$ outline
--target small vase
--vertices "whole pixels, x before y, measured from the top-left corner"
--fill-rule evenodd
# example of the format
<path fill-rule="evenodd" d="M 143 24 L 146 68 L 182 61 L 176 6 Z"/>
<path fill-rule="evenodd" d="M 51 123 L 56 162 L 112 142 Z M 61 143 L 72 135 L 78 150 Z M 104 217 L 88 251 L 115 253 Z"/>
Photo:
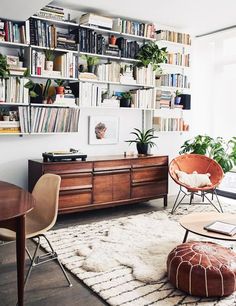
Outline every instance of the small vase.
<path fill-rule="evenodd" d="M 46 61 L 46 70 L 49 71 L 53 71 L 53 61 Z"/>
<path fill-rule="evenodd" d="M 3 115 L 3 121 L 10 121 L 10 116 L 8 115 Z"/>
<path fill-rule="evenodd" d="M 91 73 L 95 73 L 95 65 L 88 65 L 88 72 Z"/>
<path fill-rule="evenodd" d="M 131 107 L 131 99 L 129 99 L 121 98 L 120 101 L 120 107 Z"/>
<path fill-rule="evenodd" d="M 173 102 L 177 105 L 179 105 L 181 101 L 181 97 L 177 96 L 176 98 L 175 96 L 175 102 Z"/>
<path fill-rule="evenodd" d="M 137 143 L 136 145 L 138 153 L 138 154 L 143 155 L 147 155 L 148 149 L 148 144 L 146 143 Z"/>
<path fill-rule="evenodd" d="M 64 93 L 64 87 L 63 86 L 59 86 L 57 87 L 56 88 L 56 94 L 63 95 Z"/>
<path fill-rule="evenodd" d="M 115 45 L 116 43 L 116 37 L 113 35 L 111 35 L 109 42 L 110 44 Z"/>

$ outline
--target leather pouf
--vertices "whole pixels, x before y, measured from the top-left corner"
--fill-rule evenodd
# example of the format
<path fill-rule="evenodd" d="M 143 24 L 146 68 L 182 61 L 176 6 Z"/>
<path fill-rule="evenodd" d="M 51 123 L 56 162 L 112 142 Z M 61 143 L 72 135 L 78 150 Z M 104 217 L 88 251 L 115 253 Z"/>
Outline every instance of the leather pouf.
<path fill-rule="evenodd" d="M 208 242 L 196 242 L 192 241 L 179 245 L 173 249 L 168 256 L 167 263 L 168 280 L 177 288 L 192 295 L 203 297 L 217 297 L 231 295 L 236 289 L 236 253 L 226 248 L 214 243 Z"/>

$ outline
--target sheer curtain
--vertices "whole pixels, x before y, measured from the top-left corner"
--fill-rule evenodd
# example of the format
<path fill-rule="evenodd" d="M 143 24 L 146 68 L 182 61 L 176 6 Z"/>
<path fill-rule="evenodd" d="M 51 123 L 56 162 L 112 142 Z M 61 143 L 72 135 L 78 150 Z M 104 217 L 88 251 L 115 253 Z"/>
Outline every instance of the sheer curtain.
<path fill-rule="evenodd" d="M 196 121 L 203 126 L 204 132 L 214 137 L 221 136 L 227 139 L 233 136 L 236 136 L 236 29 L 232 29 L 203 37 L 195 39 L 195 46 L 194 51 L 195 59 L 193 67 L 194 69 L 194 90 L 196 107 L 199 120 Z"/>

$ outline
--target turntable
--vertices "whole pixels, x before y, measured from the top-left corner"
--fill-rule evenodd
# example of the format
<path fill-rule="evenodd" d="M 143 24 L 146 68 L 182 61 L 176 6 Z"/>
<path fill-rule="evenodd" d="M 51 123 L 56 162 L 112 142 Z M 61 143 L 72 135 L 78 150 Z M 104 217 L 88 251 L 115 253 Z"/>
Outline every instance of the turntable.
<path fill-rule="evenodd" d="M 68 160 L 75 161 L 78 159 L 81 159 L 81 161 L 86 161 L 87 155 L 82 153 L 77 150 L 73 149 L 70 149 L 70 151 L 55 151 L 42 153 L 43 161 L 43 162 L 47 162 L 49 161 L 53 162 L 64 161 Z"/>

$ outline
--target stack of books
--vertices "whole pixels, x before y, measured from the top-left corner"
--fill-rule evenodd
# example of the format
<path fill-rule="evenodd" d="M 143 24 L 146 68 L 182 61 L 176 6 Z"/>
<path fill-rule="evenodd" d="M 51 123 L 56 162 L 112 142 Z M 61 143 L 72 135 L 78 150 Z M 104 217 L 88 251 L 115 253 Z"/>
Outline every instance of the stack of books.
<path fill-rule="evenodd" d="M 91 13 L 85 13 L 87 14 L 83 14 L 80 18 L 79 23 L 85 25 L 90 25 L 98 27 L 107 29 L 111 29 L 112 27 L 113 22 L 112 18 L 108 17 L 106 17 Z"/>
<path fill-rule="evenodd" d="M 167 117 L 169 118 L 161 117 L 153 117 L 153 127 L 154 127 L 156 131 L 182 131 L 186 130 L 184 128 L 185 124 L 183 118 L 173 118 Z"/>
<path fill-rule="evenodd" d="M 153 106 L 154 100 L 154 89 L 139 89 L 137 90 L 132 90 L 130 91 L 132 98 L 132 103 L 134 106 L 134 108 L 145 108 L 143 109 L 150 108 L 154 108 L 154 104 Z"/>
<path fill-rule="evenodd" d="M 18 121 L 0 121 L 0 133 L 19 133 L 20 131 L 20 122 Z"/>
<path fill-rule="evenodd" d="M 120 64 L 116 62 L 110 62 L 112 63 L 101 64 L 97 66 L 97 72 L 98 80 L 103 81 L 116 82 L 120 82 Z"/>
<path fill-rule="evenodd" d="M 136 67 L 134 71 L 135 77 L 136 80 L 138 84 L 142 84 L 154 86 L 155 84 L 155 72 L 153 70 L 151 65 L 149 63 L 148 67 L 142 67 L 140 68 Z"/>
<path fill-rule="evenodd" d="M 12 77 L 11 77 L 7 79 L 1 79 L 0 82 L 0 102 L 15 103 L 22 103 L 28 104 L 29 95 L 28 94 L 28 89 L 24 87 L 28 80 L 24 78 Z"/>
<path fill-rule="evenodd" d="M 46 6 L 42 8 L 39 12 L 34 15 L 37 16 L 52 19 L 59 20 L 63 21 L 64 19 L 65 21 L 64 10 L 63 8 L 50 5 L 46 5 Z"/>
<path fill-rule="evenodd" d="M 116 43 L 118 46 L 121 52 L 121 57 L 127 58 L 131 58 L 135 59 L 136 58 L 139 51 L 139 45 L 137 41 L 128 41 L 123 37 L 118 37 L 116 41 Z"/>
<path fill-rule="evenodd" d="M 57 32 L 57 42 L 56 47 L 59 48 L 69 50 L 75 51 L 77 50 L 77 46 L 74 34 L 66 33 Z"/>
<path fill-rule="evenodd" d="M 71 107 L 76 106 L 75 99 L 76 98 L 71 97 L 67 97 L 64 95 L 56 94 L 56 98 L 53 104 L 58 105 L 69 106 Z"/>
<path fill-rule="evenodd" d="M 173 42 L 180 43 L 184 44 L 191 45 L 191 39 L 189 34 L 182 33 L 166 30 L 159 30 L 157 31 L 156 32 L 156 39 L 159 40 L 165 40 Z"/>
<path fill-rule="evenodd" d="M 105 49 L 105 55 L 117 56 L 118 58 L 120 55 L 120 51 L 118 45 L 108 44 Z"/>
<path fill-rule="evenodd" d="M 100 84 L 96 84 L 80 82 L 79 85 L 79 106 L 84 107 L 94 107 L 99 106 L 99 108 L 102 104 L 102 97 L 103 93 L 107 92 L 107 86 L 105 85 Z"/>
<path fill-rule="evenodd" d="M 106 45 L 106 41 L 105 37 L 101 34 L 96 33 L 96 31 L 84 28 L 79 28 L 79 31 L 76 32 L 77 34 L 76 38 L 77 42 L 79 45 L 79 51 L 84 52 L 99 54 L 104 54 Z"/>

